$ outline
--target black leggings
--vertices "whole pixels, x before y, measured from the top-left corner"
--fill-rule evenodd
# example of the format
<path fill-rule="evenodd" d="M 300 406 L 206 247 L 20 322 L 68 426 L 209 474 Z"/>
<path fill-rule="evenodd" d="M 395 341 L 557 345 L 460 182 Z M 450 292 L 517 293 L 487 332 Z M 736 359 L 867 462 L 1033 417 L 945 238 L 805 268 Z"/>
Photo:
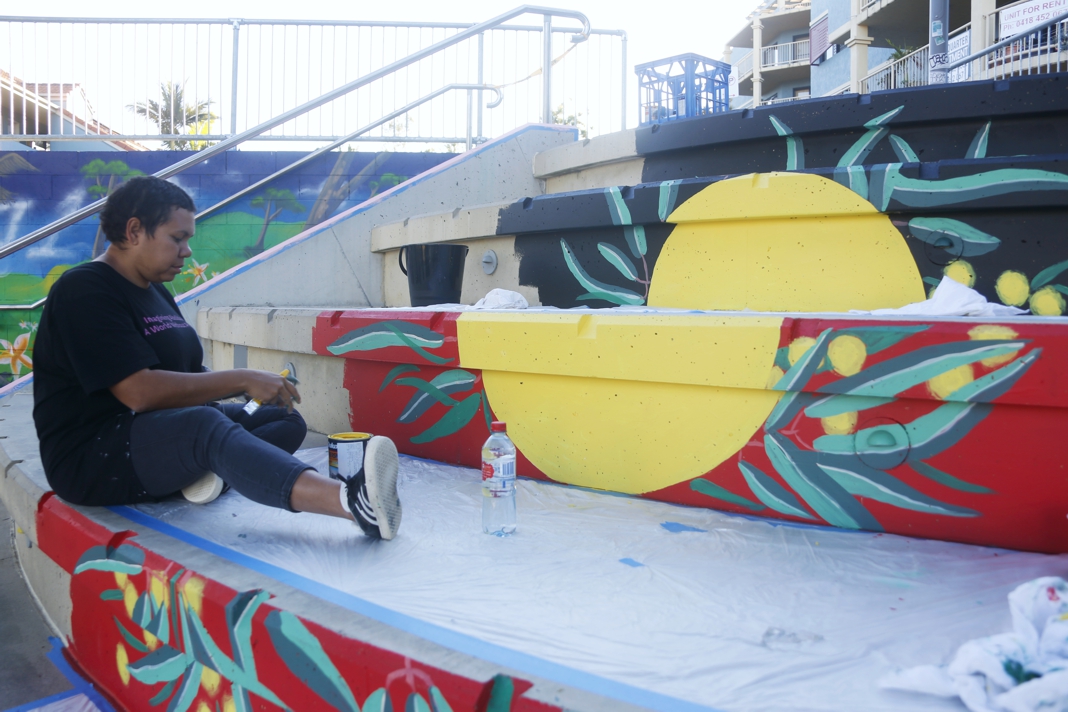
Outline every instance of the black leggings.
<path fill-rule="evenodd" d="M 134 472 L 147 493 L 154 497 L 162 497 L 176 493 L 209 472 L 214 472 L 236 491 L 258 503 L 293 511 L 290 505 L 291 490 L 300 473 L 310 468 L 292 456 L 302 443 L 308 429 L 298 411 L 288 413 L 281 407 L 263 405 L 252 416 L 244 412 L 244 404 L 224 403 L 206 406 L 161 410 L 135 415 L 131 429 L 130 452 Z"/>

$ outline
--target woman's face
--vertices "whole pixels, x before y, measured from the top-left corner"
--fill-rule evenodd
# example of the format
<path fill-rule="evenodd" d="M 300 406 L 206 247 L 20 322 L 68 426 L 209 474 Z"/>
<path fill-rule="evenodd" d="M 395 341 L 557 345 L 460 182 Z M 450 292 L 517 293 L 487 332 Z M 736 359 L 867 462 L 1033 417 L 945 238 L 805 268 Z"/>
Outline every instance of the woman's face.
<path fill-rule="evenodd" d="M 158 225 L 152 236 L 148 237 L 142 227 L 136 230 L 137 237 L 136 244 L 131 244 L 135 254 L 137 271 L 142 278 L 149 282 L 160 283 L 172 281 L 184 268 L 185 260 L 193 254 L 188 244 L 195 231 L 194 213 L 182 208 L 174 208 L 166 221 Z"/>

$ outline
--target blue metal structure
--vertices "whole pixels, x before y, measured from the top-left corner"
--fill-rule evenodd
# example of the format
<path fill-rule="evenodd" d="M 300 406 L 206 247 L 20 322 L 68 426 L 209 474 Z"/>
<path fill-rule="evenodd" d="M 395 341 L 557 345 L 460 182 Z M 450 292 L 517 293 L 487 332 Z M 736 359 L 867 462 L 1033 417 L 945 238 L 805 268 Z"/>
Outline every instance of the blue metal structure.
<path fill-rule="evenodd" d="M 687 53 L 635 66 L 635 71 L 639 78 L 640 124 L 645 125 L 714 113 L 729 111 L 728 84 L 730 69 L 728 64 L 692 53 Z"/>

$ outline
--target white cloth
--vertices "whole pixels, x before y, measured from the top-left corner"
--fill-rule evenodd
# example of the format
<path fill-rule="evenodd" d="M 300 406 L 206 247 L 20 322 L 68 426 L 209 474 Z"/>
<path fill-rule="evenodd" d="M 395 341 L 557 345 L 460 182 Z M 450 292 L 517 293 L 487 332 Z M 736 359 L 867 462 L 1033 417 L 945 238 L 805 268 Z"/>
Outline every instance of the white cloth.
<path fill-rule="evenodd" d="M 948 666 L 927 665 L 895 672 L 883 677 L 879 684 L 882 688 L 907 690 L 945 697 L 959 697 L 971 712 L 1068 712 L 1068 582 L 1058 577 L 1042 577 L 1020 585 L 1008 597 L 1014 631 L 970 641 L 961 646 Z"/>
<path fill-rule="evenodd" d="M 849 314 L 864 315 L 868 314 L 880 316 L 888 315 L 945 316 L 998 317 L 1013 316 L 1026 313 L 1024 309 L 992 303 L 976 291 L 946 276 L 941 281 L 930 299 L 892 309 L 878 309 L 870 311 L 850 310 Z"/>
<path fill-rule="evenodd" d="M 485 296 L 473 305 L 473 309 L 526 309 L 529 305 L 527 301 L 520 293 L 500 288 L 494 288 Z"/>

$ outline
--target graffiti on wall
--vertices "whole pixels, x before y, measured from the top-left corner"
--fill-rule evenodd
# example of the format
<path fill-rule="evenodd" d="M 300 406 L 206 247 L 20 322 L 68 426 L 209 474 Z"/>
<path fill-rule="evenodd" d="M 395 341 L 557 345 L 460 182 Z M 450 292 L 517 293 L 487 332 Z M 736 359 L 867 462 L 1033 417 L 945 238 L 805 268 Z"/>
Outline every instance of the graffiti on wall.
<path fill-rule="evenodd" d="M 421 154 L 336 152 L 322 156 L 199 220 L 187 268 L 166 286 L 176 296 L 217 276 L 256 255 L 450 158 L 452 154 Z M 36 152 L 0 153 L 0 237 L 5 244 L 113 192 L 130 177 L 154 173 L 186 155 L 169 152 L 118 153 Z M 24 309 L 0 309 L 0 380 L 6 382 L 32 370 L 32 349 L 41 306 L 37 305 L 60 275 L 71 266 L 98 256 L 107 246 L 98 220 L 95 216 L 4 260 L 0 267 L 0 304 Z M 295 160 L 301 155 L 269 152 L 231 152 L 211 159 L 172 179 L 191 195 L 202 211 Z"/>

